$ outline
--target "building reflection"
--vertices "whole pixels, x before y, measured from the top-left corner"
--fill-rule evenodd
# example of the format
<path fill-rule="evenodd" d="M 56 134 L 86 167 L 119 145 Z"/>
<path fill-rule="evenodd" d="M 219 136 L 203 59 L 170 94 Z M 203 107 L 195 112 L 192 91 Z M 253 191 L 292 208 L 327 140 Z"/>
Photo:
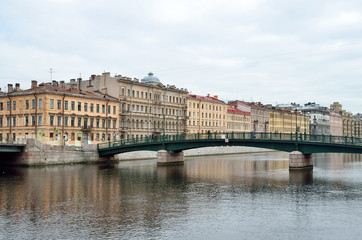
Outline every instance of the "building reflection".
<path fill-rule="evenodd" d="M 290 185 L 302 185 L 319 184 L 317 180 L 313 180 L 313 170 L 299 171 L 289 171 L 287 156 L 283 153 L 273 153 L 265 158 L 265 154 L 255 154 L 187 158 L 184 165 L 164 167 L 157 167 L 155 161 L 145 161 L 123 162 L 112 165 L 79 165 L 36 168 L 2 168 L 0 172 L 0 215 L 9 218 L 11 224 L 26 220 L 36 222 L 41 219 L 58 216 L 59 220 L 73 215 L 96 218 L 101 221 L 105 231 L 117 225 L 127 226 L 142 223 L 144 228 L 160 228 L 164 220 L 163 216 L 166 212 L 171 217 L 178 214 L 172 207 L 179 206 L 178 211 L 188 212 L 189 201 L 193 201 L 188 193 L 198 191 L 200 195 L 210 196 L 209 185 L 220 187 L 221 191 L 257 193 L 274 191 L 281 192 L 286 191 Z M 338 170 L 355 162 L 361 162 L 361 155 L 347 154 L 318 155 L 315 161 L 315 165 Z M 333 184 L 346 184 L 337 180 Z"/>

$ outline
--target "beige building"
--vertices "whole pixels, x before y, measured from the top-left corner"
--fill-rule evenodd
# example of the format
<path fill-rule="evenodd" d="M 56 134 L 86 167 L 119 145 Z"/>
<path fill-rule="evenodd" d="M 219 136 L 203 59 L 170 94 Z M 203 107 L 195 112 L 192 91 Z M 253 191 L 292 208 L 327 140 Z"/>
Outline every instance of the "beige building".
<path fill-rule="evenodd" d="M 227 112 L 227 132 L 250 132 L 251 130 L 251 116 L 250 112 L 246 112 L 234 107 L 228 107 Z"/>
<path fill-rule="evenodd" d="M 336 136 L 343 136 L 343 118 L 341 114 L 337 111 L 333 109 L 329 109 L 330 115 L 330 134 Z"/>
<path fill-rule="evenodd" d="M 343 123 L 343 136 L 349 136 L 349 137 L 353 136 L 354 131 L 353 128 L 353 114 L 342 109 L 342 104 L 341 104 L 338 102 L 334 102 L 334 103 L 330 105 L 330 108 L 334 109 L 334 111 L 342 115 Z"/>
<path fill-rule="evenodd" d="M 151 73 L 147 76 L 140 80 L 136 78 L 133 79 L 119 75 L 112 77 L 108 72 L 101 75 L 92 75 L 89 80 L 83 81 L 80 78 L 76 83 L 74 79 L 72 84 L 76 84 L 82 91 L 98 91 L 118 99 L 120 111 L 119 122 L 119 128 L 118 132 L 121 139 L 125 139 L 136 138 L 141 139 L 147 136 L 152 137 L 164 134 L 177 134 L 186 133 L 186 105 L 187 89 L 179 89 L 172 85 L 163 85 L 160 80 Z"/>
<path fill-rule="evenodd" d="M 187 126 L 187 133 L 213 133 L 215 132 L 220 133 L 226 131 L 226 126 L 227 118 L 226 120 L 227 112 L 227 104 L 224 102 L 218 99 L 218 95 L 213 97 L 208 94 L 207 96 L 201 96 L 192 94 L 188 94 L 187 99 L 187 111 L 188 115 Z"/>
<path fill-rule="evenodd" d="M 60 85 L 55 80 L 51 83 L 37 85 L 37 81 L 32 81 L 31 89 L 21 90 L 18 83 L 14 90 L 11 83 L 8 86 L 8 92 L 0 94 L 0 142 L 22 142 L 27 138 L 36 138 L 44 143 L 59 145 L 66 145 L 79 146 L 83 144 L 99 143 L 99 142 L 118 139 L 117 133 L 119 112 L 117 100 L 99 93 L 92 93 L 84 91 L 80 91 L 75 88 L 67 88 L 63 81 Z"/>
<path fill-rule="evenodd" d="M 243 111 L 250 112 L 251 112 L 251 131 L 260 132 L 269 132 L 269 109 L 267 108 L 259 102 L 258 103 L 252 102 L 247 102 L 236 100 L 237 101 L 233 101 L 229 102 L 229 105 Z"/>

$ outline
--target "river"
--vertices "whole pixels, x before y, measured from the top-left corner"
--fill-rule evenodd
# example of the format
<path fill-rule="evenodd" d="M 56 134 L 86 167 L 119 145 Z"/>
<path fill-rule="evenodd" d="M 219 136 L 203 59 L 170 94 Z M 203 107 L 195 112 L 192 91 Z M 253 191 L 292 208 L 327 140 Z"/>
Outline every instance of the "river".
<path fill-rule="evenodd" d="M 314 169 L 305 171 L 288 171 L 288 154 L 280 152 L 264 152 L 262 153 L 185 158 L 185 164 L 180 166 L 158 167 L 155 160 L 124 161 L 113 165 L 72 165 L 45 167 L 19 168 L 0 167 L 0 239 L 362 239 L 362 162 L 361 155 L 345 154 L 314 154 Z"/>

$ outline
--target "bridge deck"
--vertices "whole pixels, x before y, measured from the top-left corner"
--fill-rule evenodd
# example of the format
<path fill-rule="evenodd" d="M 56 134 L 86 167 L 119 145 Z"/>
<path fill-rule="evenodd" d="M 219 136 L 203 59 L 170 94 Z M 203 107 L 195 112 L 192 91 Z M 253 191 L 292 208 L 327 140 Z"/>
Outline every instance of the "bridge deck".
<path fill-rule="evenodd" d="M 314 135 L 299 133 L 286 134 L 280 133 L 257 133 L 249 132 L 235 133 L 231 133 L 194 134 L 169 135 L 165 135 L 158 137 L 151 138 L 133 139 L 127 141 L 121 140 L 122 141 L 102 143 L 98 145 L 98 152 L 101 157 L 114 155 L 120 153 L 145 150 L 156 151 L 163 149 L 169 151 L 180 151 L 188 149 L 212 146 L 246 146 L 272 149 L 289 152 L 297 150 L 306 154 L 322 152 L 341 152 L 362 153 L 362 138 L 326 135 Z"/>

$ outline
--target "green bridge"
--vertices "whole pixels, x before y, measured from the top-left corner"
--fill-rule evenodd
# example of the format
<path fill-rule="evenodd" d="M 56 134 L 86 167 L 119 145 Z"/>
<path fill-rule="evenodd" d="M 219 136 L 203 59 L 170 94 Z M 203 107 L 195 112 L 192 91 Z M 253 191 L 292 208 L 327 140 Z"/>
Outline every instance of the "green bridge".
<path fill-rule="evenodd" d="M 362 138 L 326 135 L 313 135 L 302 133 L 256 133 L 250 132 L 236 133 L 232 133 L 192 134 L 170 135 L 164 135 L 153 138 L 133 139 L 126 141 L 123 140 L 115 142 L 102 143 L 98 145 L 99 157 L 110 157 L 121 153 L 145 150 L 154 151 L 165 150 L 164 152 L 176 154 L 184 150 L 197 148 L 217 146 L 242 146 L 262 148 L 272 149 L 281 151 L 292 152 L 298 152 L 309 159 L 311 153 L 325 153 L 329 152 L 342 153 L 362 153 Z"/>

